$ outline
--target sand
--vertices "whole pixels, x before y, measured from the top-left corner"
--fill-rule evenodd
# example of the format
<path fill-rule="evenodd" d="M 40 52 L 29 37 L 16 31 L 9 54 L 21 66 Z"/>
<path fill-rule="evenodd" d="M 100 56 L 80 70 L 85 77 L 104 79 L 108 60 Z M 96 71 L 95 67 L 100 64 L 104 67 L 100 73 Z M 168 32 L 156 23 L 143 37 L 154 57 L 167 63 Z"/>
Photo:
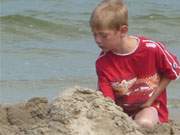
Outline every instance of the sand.
<path fill-rule="evenodd" d="M 35 97 L 31 99 L 26 102 L 12 105 L 0 105 L 0 135 L 180 135 L 180 125 L 174 122 L 174 121 L 166 124 L 158 125 L 152 129 L 144 129 L 139 127 L 131 118 L 126 115 L 120 107 L 114 104 L 111 100 L 106 98 L 98 91 L 93 90 L 85 88 L 74 88 L 61 95 L 54 100 L 50 102 L 44 97 Z"/>

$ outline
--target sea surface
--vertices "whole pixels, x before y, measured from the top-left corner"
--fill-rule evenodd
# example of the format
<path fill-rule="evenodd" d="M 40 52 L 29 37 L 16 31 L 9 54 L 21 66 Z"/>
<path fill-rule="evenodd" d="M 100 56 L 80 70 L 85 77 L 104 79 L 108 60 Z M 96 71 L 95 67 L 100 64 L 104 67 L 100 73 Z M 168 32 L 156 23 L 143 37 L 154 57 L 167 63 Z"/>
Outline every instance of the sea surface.
<path fill-rule="evenodd" d="M 100 0 L 0 0 L 0 103 L 8 103 L 24 101 L 35 96 L 44 96 L 51 100 L 64 90 L 76 86 L 86 87 L 96 89 L 96 81 L 97 81 L 94 64 L 100 50 L 97 48 L 91 33 L 88 22 L 92 11 Z M 180 0 L 125 0 L 129 8 L 129 33 L 133 35 L 143 35 L 151 38 L 157 41 L 161 41 L 166 43 L 167 47 L 171 52 L 176 54 L 179 59 L 180 57 Z M 178 80 L 172 83 L 168 88 L 169 99 L 180 99 L 180 81 Z"/>

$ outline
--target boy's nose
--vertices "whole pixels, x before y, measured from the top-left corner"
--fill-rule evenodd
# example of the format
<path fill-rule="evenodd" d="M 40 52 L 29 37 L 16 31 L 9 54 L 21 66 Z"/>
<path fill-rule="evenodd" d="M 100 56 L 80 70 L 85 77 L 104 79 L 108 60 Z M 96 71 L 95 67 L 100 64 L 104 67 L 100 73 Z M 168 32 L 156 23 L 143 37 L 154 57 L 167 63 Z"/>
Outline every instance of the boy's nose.
<path fill-rule="evenodd" d="M 96 36 L 95 38 L 95 42 L 99 45 L 101 45 L 102 42 L 99 36 Z"/>

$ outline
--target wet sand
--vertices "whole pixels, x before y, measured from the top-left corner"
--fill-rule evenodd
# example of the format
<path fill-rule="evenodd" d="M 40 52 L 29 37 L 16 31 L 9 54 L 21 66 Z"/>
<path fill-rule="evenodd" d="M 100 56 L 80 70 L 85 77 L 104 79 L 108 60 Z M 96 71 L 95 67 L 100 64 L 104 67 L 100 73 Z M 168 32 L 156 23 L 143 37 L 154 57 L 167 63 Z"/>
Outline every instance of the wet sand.
<path fill-rule="evenodd" d="M 169 123 L 155 126 L 153 129 L 145 129 L 141 128 L 129 117 L 124 113 L 120 107 L 116 105 L 110 100 L 104 97 L 100 92 L 89 89 L 83 88 L 74 88 L 69 90 L 62 94 L 54 100 L 50 102 L 44 97 L 35 97 L 31 99 L 26 102 L 22 103 L 7 105 L 0 105 L 0 135 L 111 135 L 174 135 L 179 135 L 180 133 L 179 114 L 177 110 L 171 110 L 171 116 L 173 120 Z"/>

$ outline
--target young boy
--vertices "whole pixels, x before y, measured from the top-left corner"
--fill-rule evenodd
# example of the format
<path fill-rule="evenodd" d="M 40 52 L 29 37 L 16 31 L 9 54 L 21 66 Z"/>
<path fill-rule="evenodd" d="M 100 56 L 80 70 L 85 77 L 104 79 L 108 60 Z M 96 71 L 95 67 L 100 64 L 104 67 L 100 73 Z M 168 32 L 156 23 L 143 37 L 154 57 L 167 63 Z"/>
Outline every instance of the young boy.
<path fill-rule="evenodd" d="M 180 66 L 175 56 L 167 51 L 162 43 L 153 41 L 144 37 L 128 36 L 128 11 L 122 0 L 104 0 L 96 7 L 91 16 L 90 20 L 90 24 L 95 40 L 97 44 L 102 50 L 100 55 L 96 62 L 96 68 L 98 79 L 98 86 L 104 95 L 105 96 L 110 98 L 115 101 L 116 104 L 121 106 L 127 114 L 133 118 L 140 126 L 151 128 L 158 123 L 168 122 L 168 114 L 167 103 L 166 88 L 172 79 L 173 80 L 178 79 L 180 72 Z"/>

